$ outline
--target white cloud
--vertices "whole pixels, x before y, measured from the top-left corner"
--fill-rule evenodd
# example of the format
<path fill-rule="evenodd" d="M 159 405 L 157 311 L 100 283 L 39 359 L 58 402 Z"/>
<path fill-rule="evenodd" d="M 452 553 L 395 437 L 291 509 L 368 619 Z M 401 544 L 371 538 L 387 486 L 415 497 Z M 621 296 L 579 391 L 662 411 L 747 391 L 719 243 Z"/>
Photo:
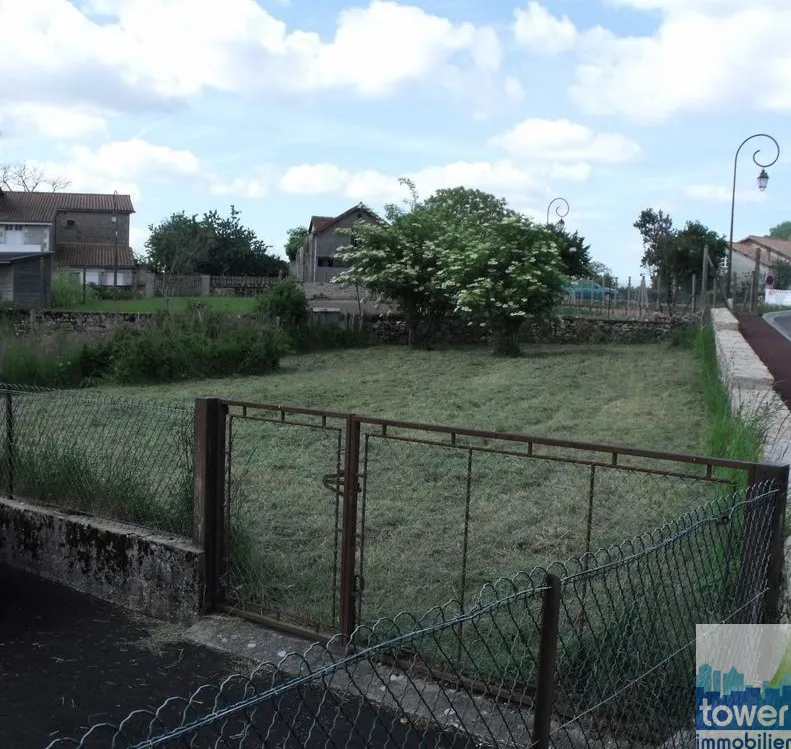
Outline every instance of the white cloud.
<path fill-rule="evenodd" d="M 638 144 L 622 135 L 615 133 L 596 133 L 586 126 L 566 120 L 527 119 L 517 125 L 509 131 L 491 139 L 491 145 L 501 148 L 515 158 L 567 161 L 585 161 L 613 163 L 630 161 L 638 157 L 641 151 Z"/>
<path fill-rule="evenodd" d="M 77 138 L 88 135 L 105 133 L 107 124 L 104 117 L 85 111 L 73 110 L 67 107 L 31 102 L 19 102 L 4 105 L 0 102 L 0 132 L 5 136 L 13 137 L 18 136 L 41 135 L 52 138 L 61 139 Z"/>
<path fill-rule="evenodd" d="M 338 15 L 334 36 L 328 40 L 311 31 L 289 28 L 253 0 L 226 0 L 222 3 L 187 0 L 85 0 L 79 8 L 67 0 L 39 0 L 24 2 L 0 1 L 0 27 L 15 31 L 4 36 L 0 101 L 15 102 L 35 91 L 39 100 L 69 105 L 76 113 L 84 105 L 98 105 L 114 111 L 138 111 L 167 107 L 209 90 L 238 93 L 271 90 L 289 94 L 319 91 L 335 91 L 369 97 L 389 95 L 406 83 L 436 87 L 445 74 L 469 72 L 493 75 L 499 68 L 503 54 L 494 28 L 454 22 L 416 7 L 388 0 L 372 0 L 368 6 L 345 9 Z"/>
<path fill-rule="evenodd" d="M 402 175 L 389 175 L 373 170 L 352 171 L 329 163 L 296 165 L 286 170 L 281 177 L 279 185 L 284 192 L 307 195 L 340 195 L 355 200 L 388 202 L 400 200 L 405 197 L 405 191 L 398 181 L 399 176 L 408 177 L 414 182 L 420 195 L 426 196 L 440 189 L 462 185 L 481 189 L 512 199 L 523 199 L 549 194 L 548 180 L 584 181 L 589 177 L 590 167 L 585 164 L 561 165 L 535 165 L 529 169 L 521 167 L 509 160 L 493 161 L 459 161 L 443 165 L 431 166 Z"/>
<path fill-rule="evenodd" d="M 620 37 L 599 27 L 583 34 L 578 43 L 580 62 L 571 92 L 576 102 L 589 112 L 611 116 L 625 115 L 644 122 L 661 122 L 680 112 L 727 111 L 727 107 L 791 112 L 791 48 L 787 43 L 791 30 L 791 5 L 785 0 L 669 0 L 619 0 L 618 4 L 645 10 L 660 10 L 662 14 L 658 30 L 651 36 Z"/>
<path fill-rule="evenodd" d="M 69 189 L 76 191 L 130 194 L 134 200 L 140 200 L 142 196 L 139 184 L 153 182 L 175 184 L 206 190 L 212 194 L 256 198 L 265 195 L 272 180 L 265 169 L 256 170 L 253 175 L 228 179 L 210 171 L 192 151 L 154 144 L 141 139 L 105 143 L 96 149 L 80 145 L 69 148 L 67 158 L 60 162 L 35 163 L 47 174 L 67 178 L 72 182 Z"/>
<path fill-rule="evenodd" d="M 687 197 L 703 201 L 718 202 L 730 202 L 732 198 L 732 188 L 720 185 L 707 185 L 692 185 L 686 186 L 683 190 L 683 194 Z M 761 192 L 757 188 L 754 190 L 736 190 L 736 198 L 739 203 L 757 203 L 764 199 L 765 194 Z"/>
<path fill-rule="evenodd" d="M 578 38 L 578 31 L 567 15 L 560 18 L 555 17 L 543 6 L 539 3 L 532 0 L 528 4 L 526 10 L 518 9 L 514 10 L 514 21 L 513 30 L 516 41 L 536 53 L 550 55 L 558 54 L 573 48 Z"/>

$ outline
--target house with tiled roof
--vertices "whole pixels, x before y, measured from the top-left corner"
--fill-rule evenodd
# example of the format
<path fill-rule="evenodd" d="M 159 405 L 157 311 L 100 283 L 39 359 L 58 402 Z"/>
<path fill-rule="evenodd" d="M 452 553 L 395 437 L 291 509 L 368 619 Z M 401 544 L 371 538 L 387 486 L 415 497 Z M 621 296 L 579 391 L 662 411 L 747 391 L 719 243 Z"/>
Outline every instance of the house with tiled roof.
<path fill-rule="evenodd" d="M 380 217 L 363 203 L 359 203 L 335 217 L 323 216 L 312 216 L 308 226 L 308 234 L 291 269 L 298 281 L 309 282 L 326 282 L 343 270 L 343 265 L 336 256 L 339 249 L 349 244 L 349 236 L 338 232 L 339 230 L 351 228 L 355 223 L 362 220 L 378 224 L 384 223 Z"/>
<path fill-rule="evenodd" d="M 129 195 L 55 192 L 29 192 L 0 190 L 0 262 L 13 256 L 27 263 L 47 257 L 50 266 L 75 274 L 85 283 L 106 286 L 129 286 L 133 281 L 134 256 L 129 243 L 131 214 L 135 212 Z M 3 281 L 3 266 L 0 266 L 0 296 L 8 299 L 7 279 Z"/>
<path fill-rule="evenodd" d="M 757 261 L 759 262 L 761 275 L 769 275 L 779 262 L 791 263 L 791 241 L 763 236 L 749 235 L 745 239 L 733 243 L 733 258 L 732 271 L 735 276 L 742 276 L 753 272 Z"/>

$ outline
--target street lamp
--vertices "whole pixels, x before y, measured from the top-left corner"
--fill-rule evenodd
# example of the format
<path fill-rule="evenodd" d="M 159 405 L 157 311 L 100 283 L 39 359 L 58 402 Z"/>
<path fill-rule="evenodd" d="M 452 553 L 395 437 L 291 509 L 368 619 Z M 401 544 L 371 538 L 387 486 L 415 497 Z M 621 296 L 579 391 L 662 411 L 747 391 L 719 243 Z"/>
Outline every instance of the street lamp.
<path fill-rule="evenodd" d="M 758 189 L 763 192 L 767 188 L 769 177 L 765 169 L 775 164 L 779 158 L 780 154 L 779 144 L 771 135 L 759 133 L 746 138 L 740 145 L 736 152 L 734 159 L 732 198 L 730 221 L 729 252 L 728 257 L 728 275 L 726 281 L 726 298 L 731 299 L 731 286 L 733 271 L 733 238 L 736 182 L 736 177 L 739 153 L 744 145 L 755 138 L 765 138 L 770 140 L 774 145 L 777 153 L 774 159 L 767 163 L 763 163 L 757 159 L 761 149 L 755 151 L 752 157 L 754 164 L 761 168 L 757 181 Z"/>
<path fill-rule="evenodd" d="M 547 217 L 546 222 L 547 226 L 551 226 L 550 221 L 550 210 L 555 202 L 560 202 L 565 205 L 565 212 L 561 212 L 562 210 L 561 206 L 558 206 L 555 211 L 559 218 L 559 220 L 556 225 L 558 230 L 562 231 L 565 227 L 564 217 L 568 215 L 569 211 L 569 204 L 563 197 L 558 197 L 549 202 L 547 209 Z"/>

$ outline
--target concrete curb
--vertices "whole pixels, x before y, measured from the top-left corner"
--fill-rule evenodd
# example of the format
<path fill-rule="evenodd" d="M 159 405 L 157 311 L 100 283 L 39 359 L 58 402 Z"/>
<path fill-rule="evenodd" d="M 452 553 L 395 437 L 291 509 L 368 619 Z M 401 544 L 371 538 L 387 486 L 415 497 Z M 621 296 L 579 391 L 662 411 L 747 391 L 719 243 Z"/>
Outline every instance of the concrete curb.
<path fill-rule="evenodd" d="M 763 315 L 763 319 L 768 323 L 779 333 L 791 343 L 791 334 L 785 329 L 780 326 L 776 321 L 777 317 L 791 316 L 791 311 L 781 311 L 779 312 L 767 313 Z"/>

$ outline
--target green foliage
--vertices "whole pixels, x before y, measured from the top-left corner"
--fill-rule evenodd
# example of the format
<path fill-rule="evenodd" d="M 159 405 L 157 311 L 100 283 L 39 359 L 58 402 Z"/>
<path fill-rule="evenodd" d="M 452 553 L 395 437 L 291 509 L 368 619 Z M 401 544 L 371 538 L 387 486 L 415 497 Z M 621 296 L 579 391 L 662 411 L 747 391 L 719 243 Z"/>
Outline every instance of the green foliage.
<path fill-rule="evenodd" d="M 288 278 L 259 296 L 256 302 L 257 312 L 265 319 L 272 322 L 276 322 L 285 329 L 301 328 L 307 325 L 309 312 L 307 299 L 302 289 L 295 280 Z"/>
<path fill-rule="evenodd" d="M 676 292 L 681 285 L 689 282 L 692 276 L 696 275 L 700 282 L 702 272 L 704 248 L 708 246 L 711 263 L 708 267 L 708 287 L 712 285 L 717 267 L 721 265 L 727 253 L 728 245 L 725 238 L 697 221 L 688 221 L 682 230 L 674 229 L 671 217 L 663 212 L 649 208 L 642 211 L 634 225 L 641 234 L 644 250 L 642 264 L 660 284 L 670 304 L 674 302 Z"/>
<path fill-rule="evenodd" d="M 508 208 L 505 200 L 481 191 L 461 187 L 439 190 L 422 203 L 409 180 L 400 180 L 411 191 L 406 210 L 392 205 L 387 207 L 388 225 L 373 225 L 360 222 L 349 232 L 351 243 L 338 253 L 348 268 L 333 281 L 359 284 L 375 294 L 396 301 L 404 312 L 410 331 L 410 342 L 417 346 L 426 345 L 440 320 L 454 311 L 461 311 L 475 319 L 492 323 L 497 350 L 515 351 L 515 330 L 526 316 L 545 313 L 557 301 L 562 283 L 559 250 L 552 231 L 535 225 L 526 218 Z"/>
<path fill-rule="evenodd" d="M 284 344 L 276 331 L 255 321 L 214 314 L 206 310 L 200 317 L 194 314 L 158 316 L 153 326 L 147 329 L 133 328 L 120 328 L 109 342 L 111 364 L 108 373 L 111 379 L 124 384 L 141 384 L 236 375 L 261 375 L 277 369 Z"/>
<path fill-rule="evenodd" d="M 289 260 L 293 263 L 297 258 L 298 252 L 303 246 L 308 234 L 308 229 L 303 226 L 289 229 L 287 233 L 287 240 L 285 246 L 285 252 Z"/>
<path fill-rule="evenodd" d="M 571 278 L 580 278 L 595 274 L 592 268 L 594 264 L 591 259 L 590 252 L 590 245 L 586 243 L 585 238 L 576 231 L 572 235 L 565 230 L 554 227 L 550 227 L 550 231 L 554 234 L 565 275 Z"/>
<path fill-rule="evenodd" d="M 779 261 L 773 269 L 772 274 L 774 278 L 774 289 L 784 290 L 791 289 L 791 263 L 784 261 Z"/>
<path fill-rule="evenodd" d="M 780 239 L 791 241 L 791 221 L 785 221 L 770 229 L 769 234 L 770 237 Z"/>
<path fill-rule="evenodd" d="M 52 306 L 57 309 L 72 309 L 83 304 L 83 284 L 74 274 L 58 271 L 53 274 L 51 294 L 52 292 Z M 93 301 L 98 298 L 95 287 L 89 285 L 85 290 L 85 302 Z"/>
<path fill-rule="evenodd" d="M 2 379 L 6 382 L 47 387 L 79 387 L 83 380 L 81 361 L 83 346 L 62 336 L 46 338 L 32 334 L 17 336 L 7 329 L 2 332 L 3 362 Z"/>
<path fill-rule="evenodd" d="M 173 214 L 158 225 L 149 225 L 151 234 L 146 244 L 148 265 L 154 272 L 169 275 L 201 274 L 214 275 L 276 276 L 287 272 L 288 267 L 286 262 L 268 253 L 269 247 L 257 237 L 254 231 L 242 225 L 239 211 L 231 206 L 230 215 L 224 218 L 216 210 L 204 214 L 202 218 L 182 212 Z"/>

